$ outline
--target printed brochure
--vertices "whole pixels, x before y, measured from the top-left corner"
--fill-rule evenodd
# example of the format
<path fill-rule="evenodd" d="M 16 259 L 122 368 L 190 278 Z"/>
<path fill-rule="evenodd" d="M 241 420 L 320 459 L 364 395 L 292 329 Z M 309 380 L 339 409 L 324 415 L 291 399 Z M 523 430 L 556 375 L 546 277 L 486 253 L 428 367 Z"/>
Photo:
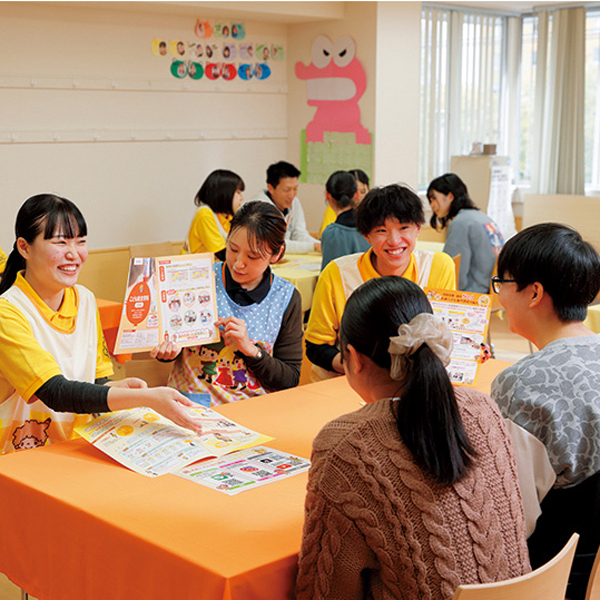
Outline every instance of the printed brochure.
<path fill-rule="evenodd" d="M 148 351 L 166 340 L 183 347 L 204 344 L 218 341 L 219 335 L 214 323 L 217 318 L 215 286 L 212 268 L 213 254 L 205 253 L 151 258 L 131 258 L 128 282 L 114 353 L 118 354 Z"/>
<path fill-rule="evenodd" d="M 491 307 L 491 298 L 489 294 L 481 294 L 463 291 L 454 291 L 429 288 L 424 288 L 433 310 L 434 314 L 440 317 L 448 326 L 452 332 L 454 345 L 450 364 L 446 367 L 453 384 L 473 386 L 475 382 L 483 349 L 482 345 L 487 339 Z"/>

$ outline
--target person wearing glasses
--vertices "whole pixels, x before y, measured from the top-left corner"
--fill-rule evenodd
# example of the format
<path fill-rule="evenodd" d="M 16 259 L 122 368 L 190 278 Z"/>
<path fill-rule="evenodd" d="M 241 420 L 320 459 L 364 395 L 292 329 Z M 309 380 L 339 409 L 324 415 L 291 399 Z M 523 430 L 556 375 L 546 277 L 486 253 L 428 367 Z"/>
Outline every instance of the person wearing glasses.
<path fill-rule="evenodd" d="M 491 394 L 508 422 L 517 450 L 517 459 L 529 534 L 534 529 L 528 540 L 531 562 L 534 569 L 545 563 L 561 549 L 573 532 L 581 534 L 566 595 L 572 600 L 584 599 L 590 570 L 600 543 L 600 337 L 584 325 L 588 307 L 600 290 L 600 255 L 573 228 L 553 223 L 544 223 L 527 228 L 508 240 L 499 256 L 497 277 L 492 277 L 492 286 L 508 316 L 511 331 L 528 339 L 540 350 L 527 356 L 499 374 L 492 384 Z"/>

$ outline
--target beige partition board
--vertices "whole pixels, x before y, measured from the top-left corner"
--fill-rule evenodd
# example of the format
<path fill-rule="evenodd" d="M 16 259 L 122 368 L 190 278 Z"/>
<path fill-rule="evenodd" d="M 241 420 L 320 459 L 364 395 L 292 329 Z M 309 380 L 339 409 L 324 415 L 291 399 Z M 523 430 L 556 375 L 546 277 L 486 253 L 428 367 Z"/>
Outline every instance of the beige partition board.
<path fill-rule="evenodd" d="M 129 247 L 115 247 L 104 249 L 90 250 L 87 260 L 82 269 L 78 282 L 91 290 L 97 297 L 122 303 L 126 287 L 130 256 Z"/>
<path fill-rule="evenodd" d="M 578 231 L 585 240 L 593 244 L 596 249 L 600 251 L 600 199 L 586 196 L 559 194 L 547 194 L 543 195 L 527 194 L 524 196 L 523 217 L 523 228 L 536 224 L 546 222 L 555 222 L 569 225 Z"/>

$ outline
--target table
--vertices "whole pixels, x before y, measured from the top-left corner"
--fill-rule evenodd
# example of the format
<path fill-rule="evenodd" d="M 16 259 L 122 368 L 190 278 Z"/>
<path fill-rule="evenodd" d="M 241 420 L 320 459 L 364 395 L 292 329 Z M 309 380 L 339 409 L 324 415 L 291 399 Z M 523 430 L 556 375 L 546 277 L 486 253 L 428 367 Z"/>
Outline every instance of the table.
<path fill-rule="evenodd" d="M 315 288 L 318 277 L 320 273 L 322 258 L 321 254 L 317 252 L 313 252 L 306 254 L 286 254 L 280 263 L 272 266 L 273 272 L 284 279 L 292 283 L 300 293 L 302 301 L 302 309 L 304 313 L 311 308 Z"/>
<path fill-rule="evenodd" d="M 133 600 L 185 599 L 194 600 L 276 600 L 290 598 L 302 533 L 306 473 L 230 497 L 172 475 L 151 479 L 129 471 L 81 439 L 0 457 L 0 529 L 0 570 L 19 586 L 41 600 Z M 313 438 L 325 422 L 361 406 L 359 398 L 349 387 L 344 376 L 220 407 L 222 414 L 251 428 L 276 436 L 268 446 L 309 457 Z M 477 388 L 487 390 L 495 374 L 511 363 L 492 360 L 482 366 Z"/>

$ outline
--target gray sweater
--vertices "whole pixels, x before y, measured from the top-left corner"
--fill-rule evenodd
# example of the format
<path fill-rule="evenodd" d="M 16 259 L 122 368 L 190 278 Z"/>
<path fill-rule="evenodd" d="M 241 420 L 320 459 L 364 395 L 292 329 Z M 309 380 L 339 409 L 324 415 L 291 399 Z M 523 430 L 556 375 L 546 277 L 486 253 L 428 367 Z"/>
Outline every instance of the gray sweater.
<path fill-rule="evenodd" d="M 497 225 L 484 213 L 476 209 L 461 209 L 448 225 L 447 238 L 444 247 L 444 252 L 454 257 L 461 253 L 461 259 L 458 283 L 458 289 L 480 293 L 489 293 L 489 285 L 496 259 L 504 243 L 502 235 Z"/>

